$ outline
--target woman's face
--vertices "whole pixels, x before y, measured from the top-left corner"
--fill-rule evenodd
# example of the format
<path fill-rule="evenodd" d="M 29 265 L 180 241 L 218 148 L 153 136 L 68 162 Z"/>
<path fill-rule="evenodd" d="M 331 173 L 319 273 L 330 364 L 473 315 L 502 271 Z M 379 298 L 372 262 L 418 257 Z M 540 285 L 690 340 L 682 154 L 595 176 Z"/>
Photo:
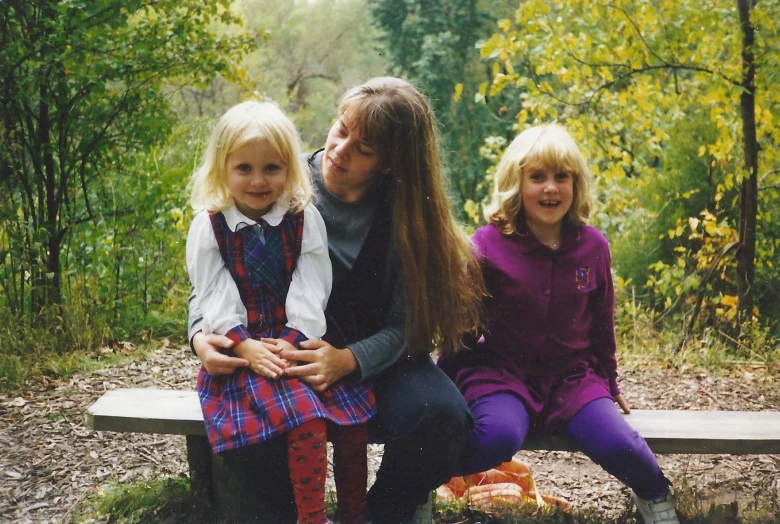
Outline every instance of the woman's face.
<path fill-rule="evenodd" d="M 352 194 L 359 193 L 358 199 L 374 183 L 379 174 L 381 158 L 377 149 L 363 140 L 361 132 L 357 129 L 348 127 L 340 117 L 332 126 L 327 137 L 322 163 L 322 172 L 324 181 L 329 190 L 340 196 L 345 192 Z"/>

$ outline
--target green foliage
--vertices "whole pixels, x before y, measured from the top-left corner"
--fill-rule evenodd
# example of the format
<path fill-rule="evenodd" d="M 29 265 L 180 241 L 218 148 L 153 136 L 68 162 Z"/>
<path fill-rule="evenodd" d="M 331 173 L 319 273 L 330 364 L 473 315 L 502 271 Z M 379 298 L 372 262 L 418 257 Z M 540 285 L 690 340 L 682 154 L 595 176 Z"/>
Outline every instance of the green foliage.
<path fill-rule="evenodd" d="M 673 239 L 668 237 L 669 224 L 676 224 L 681 217 L 696 216 L 702 209 L 713 208 L 711 179 L 707 164 L 696 154 L 699 141 L 709 139 L 701 135 L 713 135 L 701 112 L 694 109 L 685 121 L 681 122 L 670 131 L 669 143 L 675 145 L 663 162 L 658 158 L 654 169 L 645 176 L 628 178 L 620 188 L 605 188 L 605 198 L 610 199 L 610 191 L 620 191 L 621 195 L 615 195 L 615 199 L 622 197 L 631 205 L 623 210 L 604 210 L 599 216 L 599 225 L 609 231 L 613 232 L 611 246 L 613 258 L 619 261 L 618 272 L 623 278 L 637 282 L 646 282 L 650 273 L 650 264 L 656 261 L 662 261 L 667 264 L 674 264 L 677 258 L 674 249 L 680 245 L 691 246 L 691 242 L 677 236 Z"/>
<path fill-rule="evenodd" d="M 186 298 L 189 292 L 184 264 L 186 235 L 190 217 L 186 184 L 199 156 L 210 122 L 193 120 L 175 129 L 164 146 L 129 159 L 129 169 L 134 176 L 119 177 L 112 182 L 111 211 L 97 220 L 76 230 L 69 245 L 69 255 L 64 265 L 67 287 L 72 304 L 79 304 L 83 310 L 93 309 L 92 317 L 98 317 L 111 328 L 106 338 L 113 340 L 137 336 L 183 336 L 185 332 Z"/>
<path fill-rule="evenodd" d="M 16 391 L 31 378 L 34 370 L 30 365 L 28 359 L 23 359 L 22 356 L 15 354 L 8 354 L 3 351 L 0 355 L 0 391 L 7 392 Z"/>
<path fill-rule="evenodd" d="M 92 349 L 84 351 L 51 352 L 51 342 L 47 341 L 34 345 L 29 343 L 23 346 L 25 339 L 11 338 L 10 342 L 14 345 L 0 353 L 0 392 L 15 394 L 22 393 L 32 387 L 47 387 L 51 382 L 80 373 L 86 373 L 120 363 L 128 359 L 138 358 L 160 345 L 143 344 L 138 346 L 123 341 L 110 346 L 96 346 Z M 0 334 L 11 333 L 3 326 L 0 330 Z M 30 334 L 40 337 L 40 331 L 31 331 Z M 32 341 L 32 336 L 25 340 Z M 19 351 L 20 346 L 25 352 Z"/>
<path fill-rule="evenodd" d="M 18 390 L 29 380 L 48 372 L 56 374 L 74 369 L 74 360 L 82 361 L 86 353 L 100 344 L 103 339 L 105 326 L 91 320 L 84 312 L 67 309 L 63 310 L 66 318 L 53 314 L 48 316 L 53 319 L 47 328 L 38 327 L 26 319 L 7 315 L 0 316 L 0 339 L 2 343 L 0 354 L 0 391 Z"/>
<path fill-rule="evenodd" d="M 0 377 L 4 376 L 8 387 L 21 383 L 33 372 L 49 369 L 54 374 L 67 374 L 75 369 L 83 369 L 96 349 L 117 340 L 150 340 L 161 337 L 179 340 L 186 335 L 186 307 L 189 288 L 184 267 L 184 248 L 190 217 L 186 184 L 207 130 L 203 122 L 193 121 L 176 129 L 166 145 L 128 159 L 128 168 L 135 176 L 117 177 L 111 181 L 112 207 L 94 221 L 75 228 L 69 238 L 63 263 L 63 289 L 67 307 L 53 309 L 44 327 L 24 317 L 4 315 L 0 321 L 0 335 L 3 341 L 0 363 Z M 18 355 L 26 356 L 20 368 Z M 46 359 L 58 361 L 49 367 Z"/>
<path fill-rule="evenodd" d="M 148 153 L 170 133 L 174 120 L 166 87 L 181 83 L 204 84 L 216 76 L 237 80 L 241 73 L 234 61 L 250 48 L 251 38 L 242 32 L 214 31 L 215 23 L 238 24 L 227 0 L 212 2 L 166 0 L 149 4 L 111 0 L 73 0 L 68 2 L 35 4 L 4 2 L 0 6 L 0 76 L 3 80 L 0 110 L 3 125 L 0 134 L 0 187 L 4 196 L 0 203 L 0 305 L 13 316 L 44 324 L 55 320 L 66 298 L 62 295 L 64 256 L 72 258 L 68 244 L 75 229 L 82 227 L 110 228 L 127 208 L 134 195 L 116 192 L 122 189 L 133 190 L 132 173 L 133 159 L 142 153 Z M 143 180 L 134 180 L 143 191 Z M 125 233 L 116 229 L 114 238 Z"/>
<path fill-rule="evenodd" d="M 0 338 L 3 342 L 0 354 L 0 389 L 17 389 L 36 375 L 65 376 L 105 364 L 123 352 L 101 352 L 100 348 L 111 347 L 114 340 L 152 341 L 164 337 L 180 341 L 186 334 L 186 307 L 189 288 L 184 267 L 184 247 L 190 216 L 186 184 L 208 131 L 207 123 L 195 119 L 175 129 L 165 145 L 128 159 L 128 169 L 135 175 L 112 179 L 112 209 L 97 220 L 74 229 L 69 238 L 63 263 L 63 290 L 67 307 L 57 309 L 47 316 L 50 321 L 43 327 L 23 317 L 0 314 Z"/>
<path fill-rule="evenodd" d="M 772 333 L 770 327 L 763 327 L 753 324 L 744 327 L 743 336 L 737 339 L 719 326 L 707 326 L 694 336 L 684 337 L 682 328 L 676 327 L 675 323 L 665 321 L 670 312 L 659 313 L 638 296 L 637 291 L 642 289 L 618 277 L 615 288 L 616 303 L 615 314 L 615 328 L 620 358 L 623 365 L 631 366 L 652 364 L 677 369 L 703 369 L 714 375 L 740 373 L 749 368 L 758 381 L 765 382 L 769 388 L 777 379 L 777 372 L 780 367 L 780 339 Z"/>
<path fill-rule="evenodd" d="M 464 205 L 470 206 L 464 212 L 473 219 L 477 217 L 473 205 L 484 198 L 490 187 L 484 180 L 485 171 L 490 165 L 489 160 L 479 153 L 487 137 L 511 138 L 514 117 L 520 105 L 514 92 L 499 94 L 481 103 L 476 102 L 478 87 L 488 79 L 489 71 L 481 61 L 475 44 L 489 34 L 497 19 L 510 13 L 509 2 L 486 2 L 474 0 L 439 0 L 424 2 L 381 0 L 371 3 L 374 19 L 387 38 L 393 74 L 405 77 L 418 86 L 429 96 L 440 125 L 443 152 L 450 168 L 454 196 L 462 210 Z"/>
<path fill-rule="evenodd" d="M 287 110 L 299 131 L 307 148 L 312 150 L 322 147 L 328 130 L 333 123 L 337 103 L 347 89 L 383 71 L 385 65 L 384 50 L 375 30 L 371 25 L 368 9 L 364 0 L 319 0 L 315 2 L 291 2 L 287 0 L 246 0 L 244 4 L 248 27 L 268 35 L 264 44 L 247 56 L 243 63 L 256 94 L 266 95 Z"/>

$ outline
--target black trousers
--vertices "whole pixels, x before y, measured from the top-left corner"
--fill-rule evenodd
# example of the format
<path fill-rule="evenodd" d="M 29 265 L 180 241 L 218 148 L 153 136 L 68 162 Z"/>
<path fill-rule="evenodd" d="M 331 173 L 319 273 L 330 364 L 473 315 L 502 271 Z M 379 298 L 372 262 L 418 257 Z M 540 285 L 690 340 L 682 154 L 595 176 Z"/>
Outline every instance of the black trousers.
<path fill-rule="evenodd" d="M 384 454 L 376 479 L 367 496 L 367 518 L 374 524 L 397 524 L 407 521 L 419 505 L 426 501 L 429 492 L 450 479 L 453 475 L 473 420 L 469 409 L 460 393 L 447 376 L 429 359 L 419 362 L 403 359 L 380 374 L 374 384 L 377 401 L 377 415 L 369 424 L 370 440 L 384 444 Z M 267 507 L 293 515 L 294 523 L 294 503 L 286 461 L 286 449 L 284 436 L 272 441 L 227 452 L 222 455 L 224 464 L 234 475 L 239 484 L 248 487 L 247 495 Z"/>

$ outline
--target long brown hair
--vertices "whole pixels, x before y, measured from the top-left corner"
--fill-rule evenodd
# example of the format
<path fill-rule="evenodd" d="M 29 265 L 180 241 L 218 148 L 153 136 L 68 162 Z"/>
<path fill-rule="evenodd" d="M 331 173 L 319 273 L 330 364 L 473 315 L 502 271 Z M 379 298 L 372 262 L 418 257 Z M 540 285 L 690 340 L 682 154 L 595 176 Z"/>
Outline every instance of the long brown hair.
<path fill-rule="evenodd" d="M 459 349 L 462 334 L 476 330 L 484 287 L 479 270 L 465 272 L 466 263 L 470 269 L 478 266 L 467 237 L 456 222 L 447 192 L 447 180 L 441 164 L 436 120 L 427 98 L 408 82 L 391 76 L 372 79 L 346 93 L 339 107 L 339 114 L 348 126 L 358 128 L 367 142 L 375 146 L 380 154 L 384 175 L 392 178 L 384 185 L 391 193 L 389 200 L 392 211 L 393 240 L 401 258 L 406 290 L 406 331 L 409 354 L 414 358 L 426 355 L 438 347 L 446 353 Z"/>

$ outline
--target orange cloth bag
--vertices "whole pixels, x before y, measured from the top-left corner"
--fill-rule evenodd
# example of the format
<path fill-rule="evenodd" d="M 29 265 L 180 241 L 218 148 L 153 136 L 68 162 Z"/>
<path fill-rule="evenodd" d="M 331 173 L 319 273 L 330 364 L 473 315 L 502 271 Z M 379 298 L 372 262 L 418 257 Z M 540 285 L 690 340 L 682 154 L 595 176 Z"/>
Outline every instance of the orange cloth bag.
<path fill-rule="evenodd" d="M 517 504 L 532 503 L 540 507 L 551 504 L 567 510 L 571 508 L 571 504 L 563 499 L 538 493 L 529 466 L 514 457 L 512 461 L 506 462 L 491 470 L 462 477 L 454 477 L 447 483 L 436 489 L 437 497 L 441 499 L 460 500 L 468 503 L 482 510 L 489 510 L 493 503 L 513 503 Z"/>

